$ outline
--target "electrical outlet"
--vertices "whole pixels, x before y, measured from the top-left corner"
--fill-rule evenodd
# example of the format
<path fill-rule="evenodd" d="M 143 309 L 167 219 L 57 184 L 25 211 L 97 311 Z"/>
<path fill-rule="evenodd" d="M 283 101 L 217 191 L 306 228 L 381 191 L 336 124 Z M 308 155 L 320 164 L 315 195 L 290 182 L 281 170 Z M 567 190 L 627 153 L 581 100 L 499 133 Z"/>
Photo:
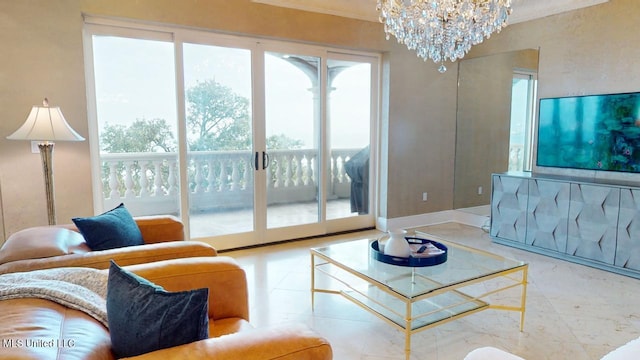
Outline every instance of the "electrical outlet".
<path fill-rule="evenodd" d="M 478 195 L 482 195 L 483 193 L 483 187 L 481 186 L 479 186 L 477 192 Z"/>
<path fill-rule="evenodd" d="M 35 154 L 39 153 L 40 151 L 38 146 L 39 142 L 40 141 L 31 141 L 31 152 Z"/>
<path fill-rule="evenodd" d="M 428 197 L 428 196 L 427 192 L 423 192 L 422 195 L 422 201 L 427 201 Z"/>

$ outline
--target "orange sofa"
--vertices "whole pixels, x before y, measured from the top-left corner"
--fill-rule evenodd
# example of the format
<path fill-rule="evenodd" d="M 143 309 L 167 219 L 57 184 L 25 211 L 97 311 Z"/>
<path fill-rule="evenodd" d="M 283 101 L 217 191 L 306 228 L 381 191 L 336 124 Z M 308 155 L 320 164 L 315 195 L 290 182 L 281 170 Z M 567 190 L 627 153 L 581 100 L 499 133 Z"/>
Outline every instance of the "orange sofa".
<path fill-rule="evenodd" d="M 174 347 L 159 350 L 137 356 L 130 359 L 174 359 L 261 360 L 273 359 L 284 360 L 328 360 L 332 358 L 332 349 L 328 342 L 304 326 L 282 325 L 278 327 L 259 329 L 253 328 L 248 321 L 249 313 L 246 274 L 231 257 L 220 256 L 175 259 L 124 267 L 169 291 L 180 291 L 205 287 L 209 289 L 208 308 L 210 338 Z M 45 299 L 13 299 L 0 301 L 0 359 L 24 360 L 29 359 L 114 359 L 111 347 L 109 330 L 97 320 L 84 313 Z M 39 339 L 47 342 L 35 342 Z"/>
<path fill-rule="evenodd" d="M 184 240 L 184 225 L 178 218 L 168 215 L 157 216 L 143 216 L 134 218 L 143 237 L 144 245 L 132 246 L 106 250 L 92 251 L 87 245 L 74 224 L 34 227 L 22 230 L 11 235 L 0 249 L 0 274 L 58 267 L 87 267 L 99 269 L 108 269 L 111 258 L 122 266 L 178 258 L 202 256 L 217 256 L 217 251 L 206 243 Z"/>

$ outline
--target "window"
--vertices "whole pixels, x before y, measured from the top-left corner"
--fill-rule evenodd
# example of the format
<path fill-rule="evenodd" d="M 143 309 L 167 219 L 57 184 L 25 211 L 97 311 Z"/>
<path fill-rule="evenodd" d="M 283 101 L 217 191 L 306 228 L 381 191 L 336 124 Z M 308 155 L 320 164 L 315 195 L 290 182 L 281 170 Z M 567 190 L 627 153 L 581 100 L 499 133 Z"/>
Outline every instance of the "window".
<path fill-rule="evenodd" d="M 531 171 L 532 167 L 533 149 L 533 120 L 535 112 L 536 86 L 536 73 L 522 71 L 514 73 L 512 85 L 511 119 L 510 132 L 509 161 L 508 171 Z"/>

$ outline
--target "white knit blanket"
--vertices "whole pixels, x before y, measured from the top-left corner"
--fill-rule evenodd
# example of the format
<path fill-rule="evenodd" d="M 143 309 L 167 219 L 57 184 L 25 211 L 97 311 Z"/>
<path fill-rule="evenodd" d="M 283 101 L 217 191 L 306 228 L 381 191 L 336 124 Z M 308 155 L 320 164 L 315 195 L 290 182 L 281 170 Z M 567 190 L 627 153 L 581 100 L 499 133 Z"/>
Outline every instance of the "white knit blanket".
<path fill-rule="evenodd" d="M 12 273 L 0 275 L 0 301 L 9 299 L 28 298 L 37 298 L 46 299 L 86 313 L 102 323 L 107 328 L 106 298 L 108 273 L 90 268 L 55 268 L 26 272 Z"/>

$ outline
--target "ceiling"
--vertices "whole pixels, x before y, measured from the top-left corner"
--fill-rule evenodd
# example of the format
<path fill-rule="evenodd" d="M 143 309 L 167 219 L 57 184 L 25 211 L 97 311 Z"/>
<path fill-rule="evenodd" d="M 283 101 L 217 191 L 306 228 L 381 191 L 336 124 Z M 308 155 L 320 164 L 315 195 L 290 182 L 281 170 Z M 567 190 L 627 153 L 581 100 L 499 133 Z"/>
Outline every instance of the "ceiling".
<path fill-rule="evenodd" d="M 314 12 L 324 13 L 334 15 L 377 22 L 378 16 L 376 9 L 376 0 L 252 0 L 253 2 Z M 513 11 L 509 18 L 509 23 L 514 24 L 564 12 L 608 2 L 610 0 L 512 0 L 512 7 Z"/>

